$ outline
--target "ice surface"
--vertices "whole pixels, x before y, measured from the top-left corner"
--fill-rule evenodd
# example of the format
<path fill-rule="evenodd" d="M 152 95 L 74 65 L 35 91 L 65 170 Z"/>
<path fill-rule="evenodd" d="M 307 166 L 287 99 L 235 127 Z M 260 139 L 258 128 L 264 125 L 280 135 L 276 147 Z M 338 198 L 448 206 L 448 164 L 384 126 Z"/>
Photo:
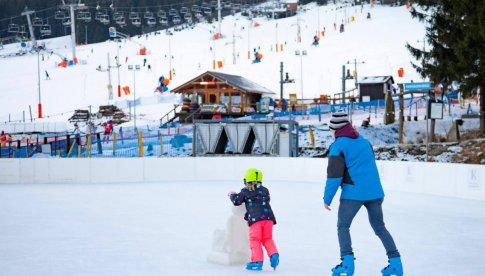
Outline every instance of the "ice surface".
<path fill-rule="evenodd" d="M 251 275 L 241 266 L 224 266 L 206 262 L 211 247 L 212 236 L 215 229 L 223 228 L 231 212 L 231 205 L 226 196 L 227 192 L 240 189 L 240 183 L 215 182 L 104 184 L 70 184 L 0 185 L 0 275 Z M 485 249 L 485 202 L 387 191 L 384 209 L 386 223 L 403 257 L 405 273 L 412 276 L 480 275 L 485 268 L 481 255 Z M 272 194 L 272 206 L 278 222 L 274 229 L 274 238 L 281 255 L 281 261 L 277 271 L 272 273 L 266 258 L 263 274 L 274 273 L 281 275 L 330 275 L 330 270 L 339 260 L 336 227 L 338 202 L 334 201 L 332 212 L 324 211 L 322 204 L 323 183 L 304 183 L 268 182 L 267 186 Z M 356 276 L 375 276 L 387 262 L 384 250 L 368 223 L 365 209 L 360 211 L 351 230 L 356 258 Z"/>

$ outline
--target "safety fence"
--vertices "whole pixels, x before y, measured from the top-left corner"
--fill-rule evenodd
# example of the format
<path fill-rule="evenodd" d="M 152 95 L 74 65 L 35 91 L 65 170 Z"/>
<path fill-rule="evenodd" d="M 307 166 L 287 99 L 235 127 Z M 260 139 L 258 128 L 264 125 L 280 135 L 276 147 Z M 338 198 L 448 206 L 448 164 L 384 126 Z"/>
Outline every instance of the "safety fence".
<path fill-rule="evenodd" d="M 36 137 L 25 138 L 20 140 L 11 141 L 0 144 L 0 158 L 23 158 L 56 156 L 62 158 L 116 157 L 147 157 L 152 156 L 156 157 L 169 156 L 188 156 L 192 154 L 192 132 L 185 130 L 169 134 L 162 130 L 154 131 L 120 131 L 107 134 L 102 133 L 84 134 L 75 135 L 71 134 L 63 135 L 36 135 Z"/>

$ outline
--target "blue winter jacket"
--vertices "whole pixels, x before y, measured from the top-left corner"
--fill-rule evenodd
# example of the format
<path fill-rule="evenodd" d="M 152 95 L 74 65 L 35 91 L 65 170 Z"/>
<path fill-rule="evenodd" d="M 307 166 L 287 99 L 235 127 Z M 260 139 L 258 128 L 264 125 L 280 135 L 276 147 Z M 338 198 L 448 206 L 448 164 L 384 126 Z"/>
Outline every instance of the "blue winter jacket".
<path fill-rule="evenodd" d="M 344 136 L 336 138 L 335 142 L 330 146 L 330 150 L 328 158 L 327 178 L 324 195 L 324 203 L 330 205 L 339 187 L 342 187 L 341 199 L 349 199 L 366 201 L 384 197 L 384 192 L 381 184 L 373 150 L 369 141 L 360 135 L 355 130 L 355 136 L 348 137 Z"/>
<path fill-rule="evenodd" d="M 270 195 L 268 189 L 260 184 L 258 184 L 253 191 L 249 191 L 247 188 L 243 188 L 240 193 L 231 195 L 230 199 L 235 206 L 238 206 L 245 202 L 246 212 L 244 219 L 248 222 L 249 226 L 259 221 L 268 220 L 272 220 L 275 225 L 276 221 L 274 214 L 270 205 Z"/>

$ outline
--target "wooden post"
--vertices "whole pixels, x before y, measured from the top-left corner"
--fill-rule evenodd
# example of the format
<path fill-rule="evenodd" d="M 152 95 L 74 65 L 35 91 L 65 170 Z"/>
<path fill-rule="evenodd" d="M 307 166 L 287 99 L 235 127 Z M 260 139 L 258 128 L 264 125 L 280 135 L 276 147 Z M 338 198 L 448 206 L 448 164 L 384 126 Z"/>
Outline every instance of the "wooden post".
<path fill-rule="evenodd" d="M 399 143 L 402 144 L 404 143 L 403 138 L 404 119 L 404 95 L 401 93 L 399 96 L 399 106 L 400 110 L 399 117 Z"/>
<path fill-rule="evenodd" d="M 117 138 L 115 137 L 117 137 L 116 132 L 113 132 L 113 156 L 115 156 L 116 150 L 116 142 Z"/>
<path fill-rule="evenodd" d="M 143 157 L 144 156 L 143 149 L 143 135 L 142 137 L 143 133 L 141 132 L 139 132 L 138 142 L 139 144 L 139 157 Z"/>
<path fill-rule="evenodd" d="M 315 148 L 315 142 L 314 135 L 311 124 L 309 127 L 310 142 L 311 141 L 312 148 Z"/>
<path fill-rule="evenodd" d="M 102 155 L 103 151 L 102 153 L 101 137 L 100 133 L 96 133 L 97 143 L 98 150 L 98 154 Z"/>
<path fill-rule="evenodd" d="M 87 136 L 86 150 L 85 155 L 86 158 L 90 157 L 91 141 L 91 136 L 89 133 Z"/>
<path fill-rule="evenodd" d="M 435 142 L 435 125 L 436 121 L 435 119 L 431 119 L 430 132 L 430 141 L 431 143 Z"/>
<path fill-rule="evenodd" d="M 82 147 L 80 143 L 78 143 L 78 153 L 77 157 L 80 158 L 81 158 L 81 155 Z"/>

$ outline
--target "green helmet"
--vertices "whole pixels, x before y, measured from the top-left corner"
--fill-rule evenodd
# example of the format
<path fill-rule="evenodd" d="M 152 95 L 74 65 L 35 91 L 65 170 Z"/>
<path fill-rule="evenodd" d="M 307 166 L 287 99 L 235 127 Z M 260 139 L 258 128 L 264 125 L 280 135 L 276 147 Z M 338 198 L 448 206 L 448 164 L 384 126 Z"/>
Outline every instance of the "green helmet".
<path fill-rule="evenodd" d="M 244 178 L 245 183 L 255 182 L 260 183 L 262 183 L 262 177 L 263 175 L 261 171 L 255 168 L 251 168 L 246 171 Z"/>

